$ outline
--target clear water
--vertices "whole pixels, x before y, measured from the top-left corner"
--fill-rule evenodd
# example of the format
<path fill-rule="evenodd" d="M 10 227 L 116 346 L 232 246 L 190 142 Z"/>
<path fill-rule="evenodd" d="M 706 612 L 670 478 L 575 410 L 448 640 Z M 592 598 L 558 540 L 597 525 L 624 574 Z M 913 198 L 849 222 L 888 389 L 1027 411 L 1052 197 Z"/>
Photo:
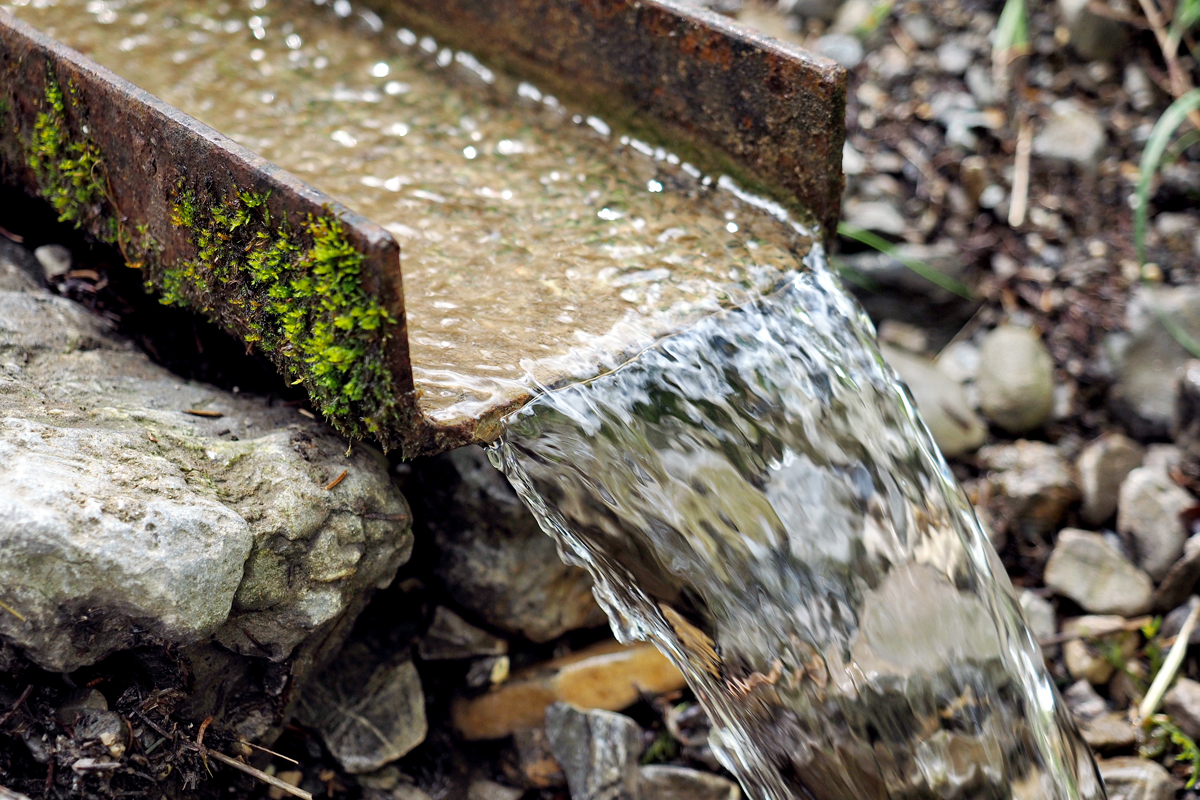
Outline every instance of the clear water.
<path fill-rule="evenodd" d="M 905 393 L 878 356 L 869 322 L 842 291 L 808 238 L 731 187 L 724 193 L 661 151 L 608 136 L 602 122 L 573 114 L 529 85 L 508 86 L 476 61 L 338 3 L 268 0 L 0 0 L 9 9 L 319 187 L 391 230 L 400 239 L 412 353 L 426 412 L 447 422 L 493 404 L 505 386 L 539 380 L 538 363 L 554 363 L 553 374 L 595 375 L 599 355 L 621 353 L 688 318 L 692 326 L 589 381 L 546 393 L 511 418 L 493 455 L 568 559 L 588 569 L 619 636 L 656 641 L 679 665 L 716 723 L 714 746 L 754 799 L 993 798 L 1079 800 L 1104 797 L 1090 757 L 1061 706 L 990 545 Z"/>
<path fill-rule="evenodd" d="M 614 629 L 626 639 L 651 639 L 680 666 L 716 725 L 713 746 L 754 799 L 996 798 L 1072 800 L 1105 796 L 1089 752 L 1066 713 L 1012 595 L 1011 586 L 972 510 L 897 380 L 878 354 L 871 325 L 822 264 L 815 247 L 807 268 L 769 295 L 707 319 L 605 376 L 545 394 L 513 417 L 492 455 L 569 561 L 589 569 Z"/>

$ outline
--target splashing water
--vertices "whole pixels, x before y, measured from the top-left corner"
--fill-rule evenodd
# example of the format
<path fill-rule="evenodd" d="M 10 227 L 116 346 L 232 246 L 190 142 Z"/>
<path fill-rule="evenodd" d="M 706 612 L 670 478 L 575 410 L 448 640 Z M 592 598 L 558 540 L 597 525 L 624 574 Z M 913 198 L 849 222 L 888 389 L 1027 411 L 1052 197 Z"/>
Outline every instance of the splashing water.
<path fill-rule="evenodd" d="M 997 557 L 911 402 L 876 350 L 871 324 L 840 288 L 815 247 L 802 271 L 771 294 L 705 320 L 649 350 L 614 372 L 543 395 L 513 417 L 491 454 L 569 561 L 587 568 L 618 637 L 652 640 L 680 667 L 714 722 L 713 748 L 754 799 L 873 800 L 877 798 L 1000 798 L 1061 800 L 1105 797 L 1094 765 L 1051 682 Z"/>

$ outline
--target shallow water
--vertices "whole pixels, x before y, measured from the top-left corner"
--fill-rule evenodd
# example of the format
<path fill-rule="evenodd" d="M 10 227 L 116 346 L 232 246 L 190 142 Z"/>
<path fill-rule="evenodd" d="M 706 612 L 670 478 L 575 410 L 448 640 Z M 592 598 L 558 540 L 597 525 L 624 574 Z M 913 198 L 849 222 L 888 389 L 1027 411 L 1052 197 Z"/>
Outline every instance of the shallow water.
<path fill-rule="evenodd" d="M 400 243 L 411 354 L 424 409 L 442 422 L 471 415 L 527 372 L 576 348 L 607 348 L 595 340 L 633 322 L 635 328 L 616 334 L 618 349 L 634 337 L 774 284 L 808 246 L 794 228 L 738 199 L 667 152 L 612 133 L 601 119 L 574 113 L 537 89 L 493 73 L 470 56 L 393 26 L 344 0 L 320 4 L 265 0 L 0 0 L 13 13 L 307 181 L 392 232 Z"/>
<path fill-rule="evenodd" d="M 652 639 L 679 665 L 717 726 L 712 743 L 723 761 L 756 799 L 995 798 L 1072 800 L 1104 797 L 1091 757 L 1058 697 L 991 546 L 908 397 L 878 354 L 870 324 L 812 252 L 806 272 L 776 293 L 708 319 L 652 349 L 616 372 L 542 396 L 513 417 L 493 456 L 569 560 L 590 570 L 614 628 L 628 639 Z"/>

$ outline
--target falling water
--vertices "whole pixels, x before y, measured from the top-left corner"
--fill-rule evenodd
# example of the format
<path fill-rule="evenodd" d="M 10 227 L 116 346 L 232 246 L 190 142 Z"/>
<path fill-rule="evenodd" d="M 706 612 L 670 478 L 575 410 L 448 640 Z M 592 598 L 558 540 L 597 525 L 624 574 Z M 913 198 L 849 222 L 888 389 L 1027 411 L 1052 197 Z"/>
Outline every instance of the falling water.
<path fill-rule="evenodd" d="M 1006 798 L 1060 800 L 1105 797 L 1090 755 L 1064 710 L 994 552 L 908 395 L 879 355 L 870 322 L 840 288 L 815 247 L 802 271 L 771 293 L 668 337 L 618 370 L 544 395 L 512 417 L 491 454 L 569 561 L 585 567 L 619 637 L 654 641 L 681 668 L 714 722 L 713 747 L 755 800 L 872 800 L 876 798 Z"/>

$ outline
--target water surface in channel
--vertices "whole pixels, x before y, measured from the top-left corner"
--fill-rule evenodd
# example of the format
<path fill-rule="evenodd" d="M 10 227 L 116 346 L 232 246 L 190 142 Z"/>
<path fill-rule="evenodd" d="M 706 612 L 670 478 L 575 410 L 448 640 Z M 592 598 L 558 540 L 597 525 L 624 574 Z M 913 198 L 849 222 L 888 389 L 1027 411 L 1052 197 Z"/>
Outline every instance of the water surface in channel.
<path fill-rule="evenodd" d="M 288 0 L 0 0 L 1 6 L 296 175 L 392 232 L 401 245 L 406 314 L 415 376 L 425 411 L 444 423 L 471 414 L 524 377 L 529 364 L 555 359 L 632 320 L 646 330 L 738 298 L 774 283 L 808 244 L 793 228 L 749 206 L 664 150 L 612 134 L 602 120 L 566 108 L 536 88 L 496 75 L 471 56 L 392 25 L 345 0 L 317 4 Z"/>
<path fill-rule="evenodd" d="M 990 545 L 909 401 L 877 354 L 870 325 L 826 268 L 819 246 L 736 191 L 723 191 L 667 153 L 613 135 L 601 120 L 575 114 L 529 85 L 508 84 L 471 58 L 356 10 L 345 0 L 325 6 L 275 0 L 7 0 L 9 9 L 387 227 L 400 239 L 412 354 L 427 408 L 449 420 L 509 381 L 522 381 L 538 359 L 562 358 L 622 325 L 652 340 L 658 315 L 693 324 L 601 374 L 584 358 L 574 371 L 591 379 L 542 395 L 512 418 L 493 456 L 569 560 L 586 567 L 620 636 L 653 640 L 679 664 L 715 723 L 714 747 L 754 800 L 916 798 L 1090 799 L 1104 796 L 1088 754 L 1061 706 Z"/>

